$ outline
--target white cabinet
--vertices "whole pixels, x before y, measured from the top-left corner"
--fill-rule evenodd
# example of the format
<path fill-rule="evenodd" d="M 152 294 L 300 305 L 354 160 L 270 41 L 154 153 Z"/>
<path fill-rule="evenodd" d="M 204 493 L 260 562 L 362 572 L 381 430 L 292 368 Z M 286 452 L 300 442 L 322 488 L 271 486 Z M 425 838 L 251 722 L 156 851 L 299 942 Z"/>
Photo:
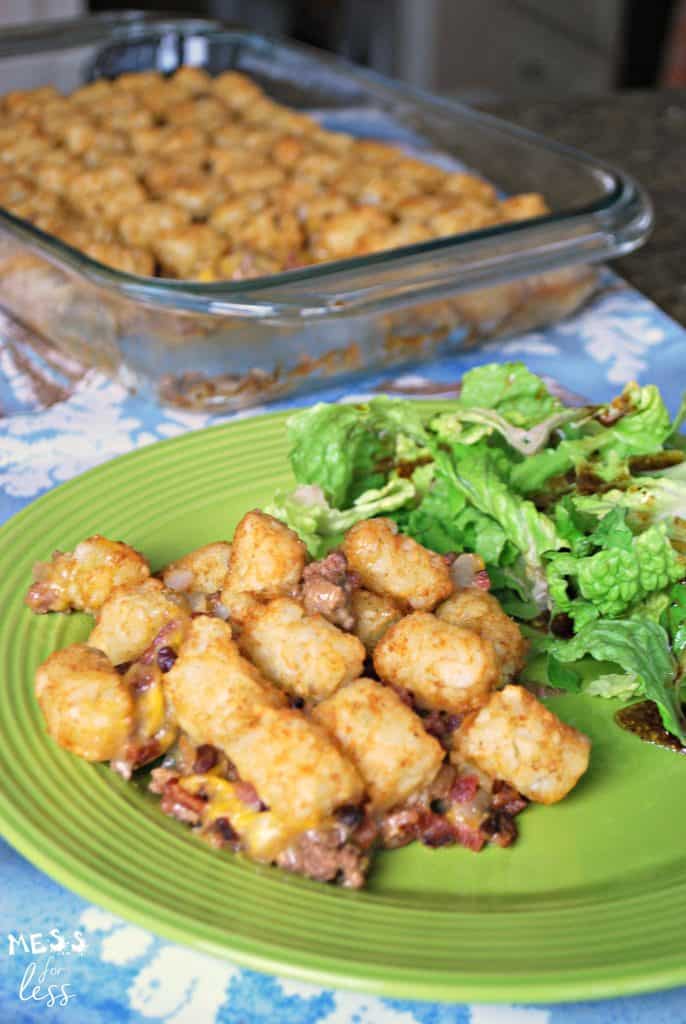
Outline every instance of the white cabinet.
<path fill-rule="evenodd" d="M 396 0 L 396 74 L 427 88 L 447 93 L 477 98 L 548 95 L 552 97 L 571 93 L 603 91 L 613 86 L 616 63 L 616 49 L 623 5 L 619 0 L 551 0 Z"/>

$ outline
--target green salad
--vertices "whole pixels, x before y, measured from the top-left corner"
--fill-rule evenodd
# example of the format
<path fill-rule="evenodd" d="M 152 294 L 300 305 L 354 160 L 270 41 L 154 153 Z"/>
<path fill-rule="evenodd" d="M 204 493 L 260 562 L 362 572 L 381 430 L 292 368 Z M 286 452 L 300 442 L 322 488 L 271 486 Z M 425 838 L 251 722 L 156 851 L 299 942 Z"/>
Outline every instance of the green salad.
<path fill-rule="evenodd" d="M 530 659 L 524 676 L 565 690 L 607 697 L 650 699 L 657 704 L 665 729 L 686 744 L 686 722 L 680 694 L 686 659 L 686 438 L 680 432 L 686 400 L 673 421 L 656 387 L 630 384 L 607 406 L 567 407 L 521 363 L 485 364 L 465 374 L 460 395 L 444 412 L 421 402 L 379 396 L 364 404 L 319 404 L 296 413 L 288 421 L 291 463 L 298 485 L 291 493 L 278 492 L 266 510 L 298 532 L 315 559 L 339 544 L 343 533 L 359 520 L 381 515 L 395 520 L 400 530 L 436 552 L 474 552 L 485 561 L 492 591 L 531 639 Z"/>

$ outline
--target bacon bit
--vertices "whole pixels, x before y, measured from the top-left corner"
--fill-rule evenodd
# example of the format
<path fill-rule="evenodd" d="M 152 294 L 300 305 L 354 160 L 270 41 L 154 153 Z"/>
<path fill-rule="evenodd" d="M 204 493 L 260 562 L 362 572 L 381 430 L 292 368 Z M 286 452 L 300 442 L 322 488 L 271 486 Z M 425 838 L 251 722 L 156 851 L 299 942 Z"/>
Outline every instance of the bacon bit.
<path fill-rule="evenodd" d="M 195 825 L 200 821 L 200 817 L 205 806 L 206 799 L 201 796 L 188 793 L 179 783 L 178 779 L 172 779 L 165 785 L 160 805 L 162 812 L 180 820 Z"/>
<path fill-rule="evenodd" d="M 359 826 L 354 831 L 351 838 L 361 850 L 367 850 L 372 846 L 377 838 L 379 831 L 378 825 L 370 815 L 366 815 Z"/>
<path fill-rule="evenodd" d="M 479 780 L 477 775 L 461 775 L 456 779 L 451 788 L 449 794 L 450 799 L 456 803 L 470 803 L 475 797 L 479 789 Z"/>
<path fill-rule="evenodd" d="M 44 614 L 52 610 L 55 603 L 59 596 L 58 590 L 50 584 L 36 580 L 30 587 L 24 600 L 26 605 L 36 614 Z"/>
<path fill-rule="evenodd" d="M 155 768 L 151 773 L 151 777 L 149 787 L 150 792 L 157 794 L 162 794 L 168 782 L 177 781 L 179 777 L 177 772 L 172 769 L 163 767 Z"/>
<path fill-rule="evenodd" d="M 452 845 L 456 842 L 458 835 L 454 826 L 442 816 L 430 812 L 423 817 L 419 839 L 425 845 L 434 848 L 439 846 Z"/>
<path fill-rule="evenodd" d="M 490 589 L 491 583 L 487 570 L 483 569 L 476 573 L 474 579 L 474 586 L 475 588 L 487 591 Z"/>
<path fill-rule="evenodd" d="M 471 828 L 459 822 L 455 827 L 457 835 L 457 842 L 464 847 L 475 852 L 480 852 L 486 842 L 486 837 L 477 829 Z"/>
<path fill-rule="evenodd" d="M 267 806 L 262 802 L 255 788 L 251 783 L 244 781 L 235 782 L 235 791 L 236 795 L 242 802 L 255 811 L 263 811 L 267 810 Z"/>

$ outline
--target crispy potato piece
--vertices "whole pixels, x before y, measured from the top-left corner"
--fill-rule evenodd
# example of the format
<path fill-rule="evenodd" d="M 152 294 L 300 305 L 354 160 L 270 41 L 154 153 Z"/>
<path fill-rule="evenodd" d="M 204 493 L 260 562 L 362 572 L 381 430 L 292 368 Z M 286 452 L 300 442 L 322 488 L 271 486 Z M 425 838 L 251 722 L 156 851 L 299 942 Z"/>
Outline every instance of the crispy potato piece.
<path fill-rule="evenodd" d="M 493 693 L 485 706 L 467 717 L 455 735 L 454 744 L 458 756 L 472 761 L 492 777 L 504 779 L 530 800 L 546 804 L 554 803 L 565 797 L 588 767 L 591 744 L 587 736 L 563 722 L 523 687 L 508 684 L 503 690 Z"/>
<path fill-rule="evenodd" d="M 236 621 L 241 622 L 246 612 L 255 602 L 255 598 L 267 600 L 292 594 L 300 581 L 306 560 L 306 547 L 294 532 L 274 518 L 257 510 L 246 513 L 236 528 L 232 544 L 231 564 L 226 584 L 220 599 Z"/>
<path fill-rule="evenodd" d="M 77 545 L 72 553 L 54 552 L 51 562 L 37 563 L 34 567 L 34 580 L 25 599 L 28 606 L 36 613 L 77 610 L 95 614 L 117 586 L 133 586 L 142 582 L 150 576 L 150 569 L 144 557 L 128 545 L 95 534 Z"/>
<path fill-rule="evenodd" d="M 297 711 L 289 709 L 264 708 L 252 727 L 234 736 L 226 749 L 243 780 L 251 782 L 261 798 L 278 817 L 288 822 L 293 833 L 315 827 L 339 806 L 360 803 L 364 792 L 363 782 L 354 766 L 340 751 L 324 729 Z"/>
<path fill-rule="evenodd" d="M 242 651 L 266 677 L 288 692 L 309 700 L 320 700 L 329 696 L 342 685 L 356 678 L 362 670 L 366 650 L 356 637 L 339 629 L 320 614 L 306 614 L 301 604 L 291 598 L 278 598 L 265 605 L 258 605 L 248 616 L 242 627 L 239 644 Z"/>
<path fill-rule="evenodd" d="M 262 708 L 269 706 L 278 707 L 286 702 L 284 695 L 266 681 L 252 664 L 242 657 L 231 636 L 231 630 L 226 622 L 206 616 L 198 616 L 192 620 L 174 666 L 164 675 L 164 689 L 174 709 L 179 725 L 197 743 L 210 743 L 228 751 L 232 740 L 254 723 Z"/>
<path fill-rule="evenodd" d="M 188 606 L 183 597 L 166 588 L 159 580 L 149 578 L 139 585 L 116 588 L 98 611 L 95 625 L 88 640 L 90 646 L 103 651 L 114 665 L 137 660 L 151 644 L 161 629 L 168 623 L 174 621 L 185 624 L 190 621 Z"/>
<path fill-rule="evenodd" d="M 493 595 L 474 587 L 460 590 L 437 608 L 436 615 L 441 620 L 473 630 L 492 642 L 500 668 L 502 682 L 509 682 L 524 666 L 527 647 L 527 643 L 516 623 L 503 610 L 498 601 Z"/>
<path fill-rule="evenodd" d="M 403 613 L 398 606 L 391 598 L 380 596 L 362 588 L 353 591 L 351 595 L 351 606 L 355 621 L 353 631 L 363 645 L 370 656 L 388 628 L 403 617 Z"/>
<path fill-rule="evenodd" d="M 203 546 L 190 552 L 181 558 L 171 563 L 163 570 L 162 577 L 165 585 L 176 591 L 187 593 L 213 594 L 221 590 L 228 575 L 231 553 L 231 543 L 218 541 Z"/>
<path fill-rule="evenodd" d="M 184 228 L 190 223 L 190 212 L 168 202 L 158 200 L 147 200 L 125 212 L 118 224 L 118 232 L 127 244 L 137 247 L 150 247 L 157 237 L 168 231 L 175 232 Z"/>
<path fill-rule="evenodd" d="M 430 551 L 409 537 L 398 533 L 397 526 L 389 519 L 378 518 L 359 522 L 349 530 L 344 540 L 343 547 L 350 569 L 358 575 L 363 587 L 377 594 L 389 597 L 418 610 L 429 611 L 453 593 L 454 585 L 447 565 L 440 555 Z"/>
<path fill-rule="evenodd" d="M 517 221 L 547 215 L 550 211 L 542 195 L 538 193 L 524 193 L 509 197 L 501 202 L 499 206 L 499 211 L 503 219 L 507 221 Z"/>
<path fill-rule="evenodd" d="M 59 745 L 88 761 L 105 761 L 116 757 L 125 744 L 132 729 L 134 708 L 132 697 L 124 682 L 107 657 L 102 652 L 84 644 L 75 644 L 54 653 L 38 668 L 36 676 L 36 695 L 47 725 L 48 732 Z"/>
<path fill-rule="evenodd" d="M 314 709 L 313 717 L 331 733 L 359 771 L 370 797 L 373 810 L 384 810 L 401 802 L 430 783 L 436 775 L 443 761 L 444 751 L 439 742 L 426 732 L 419 717 L 390 688 L 370 679 L 360 678 L 344 686 Z"/>
<path fill-rule="evenodd" d="M 461 713 L 484 704 L 498 680 L 498 666 L 493 644 L 473 631 L 445 622 L 428 613 L 417 611 L 402 619 L 388 630 L 374 651 L 374 667 L 383 680 L 411 690 L 418 704 L 426 708 Z"/>

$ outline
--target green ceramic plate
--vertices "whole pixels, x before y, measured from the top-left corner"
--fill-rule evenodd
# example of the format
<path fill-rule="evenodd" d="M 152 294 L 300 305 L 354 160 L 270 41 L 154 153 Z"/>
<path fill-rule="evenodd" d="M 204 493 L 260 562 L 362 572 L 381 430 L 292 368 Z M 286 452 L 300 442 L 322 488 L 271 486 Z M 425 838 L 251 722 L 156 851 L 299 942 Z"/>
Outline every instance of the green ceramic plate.
<path fill-rule="evenodd" d="M 55 648 L 86 638 L 90 623 L 84 615 L 34 617 L 21 605 L 32 563 L 95 532 L 124 539 L 146 552 L 155 567 L 206 541 L 230 536 L 239 517 L 288 481 L 283 415 L 241 421 L 158 444 L 95 469 L 35 502 L 0 530 L 0 687 L 0 817 L 5 837 L 40 868 L 87 898 L 169 938 L 249 966 L 328 985 L 351 987 L 392 996 L 464 1001 L 549 1001 L 632 993 L 686 982 L 683 930 L 686 906 L 686 758 L 644 745 L 612 724 L 613 706 L 600 700 L 566 697 L 553 702 L 561 717 L 591 734 L 594 744 L 591 769 L 570 797 L 558 806 L 529 808 L 520 820 L 521 838 L 510 850 L 489 849 L 478 855 L 461 848 L 429 850 L 418 845 L 380 855 L 366 892 L 352 893 L 255 866 L 207 848 L 179 824 L 163 816 L 145 791 L 58 749 L 45 734 L 31 686 L 35 668 Z"/>

